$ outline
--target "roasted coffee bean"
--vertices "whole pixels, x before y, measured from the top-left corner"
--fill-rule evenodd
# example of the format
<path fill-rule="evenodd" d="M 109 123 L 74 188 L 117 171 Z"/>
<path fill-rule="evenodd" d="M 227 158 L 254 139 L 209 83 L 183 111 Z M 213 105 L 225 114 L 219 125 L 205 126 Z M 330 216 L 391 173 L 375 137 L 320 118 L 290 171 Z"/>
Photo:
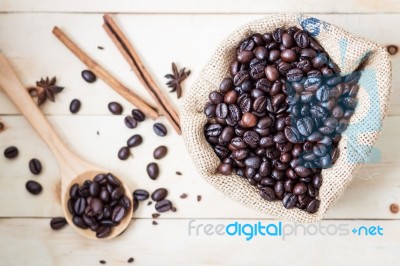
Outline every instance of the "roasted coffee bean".
<path fill-rule="evenodd" d="M 82 229 L 87 229 L 88 227 L 81 216 L 74 216 L 72 220 L 74 224 L 78 227 Z"/>
<path fill-rule="evenodd" d="M 296 184 L 293 189 L 293 193 L 296 195 L 304 194 L 307 190 L 307 185 L 304 183 L 300 182 Z"/>
<path fill-rule="evenodd" d="M 110 193 L 105 189 L 101 190 L 101 191 L 99 195 L 99 199 L 105 203 L 109 203 L 111 200 Z"/>
<path fill-rule="evenodd" d="M 220 174 L 225 175 L 229 175 L 231 174 L 233 169 L 232 170 L 232 165 L 230 164 L 225 163 L 221 163 L 221 165 L 220 163 L 217 169 Z"/>
<path fill-rule="evenodd" d="M 111 194 L 111 200 L 118 200 L 124 195 L 124 191 L 123 187 L 119 187 L 115 189 L 114 189 Z"/>
<path fill-rule="evenodd" d="M 250 128 L 255 126 L 257 124 L 258 120 L 256 116 L 252 113 L 248 112 L 246 113 L 244 113 L 241 120 L 241 125 L 246 128 Z M 259 99 L 262 97 L 258 98 Z"/>
<path fill-rule="evenodd" d="M 163 137 L 167 135 L 167 131 L 168 133 L 166 126 L 161 123 L 156 123 L 153 125 L 153 129 L 156 134 L 157 135 L 161 137 Z"/>
<path fill-rule="evenodd" d="M 275 193 L 273 189 L 269 187 L 265 187 L 260 190 L 260 194 L 262 198 L 268 201 L 274 201 L 276 198 Z"/>
<path fill-rule="evenodd" d="M 122 147 L 118 152 L 118 158 L 121 160 L 127 160 L 131 154 L 131 153 L 128 147 Z"/>
<path fill-rule="evenodd" d="M 320 204 L 320 201 L 316 199 L 315 199 L 308 203 L 308 204 L 306 209 L 308 213 L 313 213 L 317 212 Z"/>
<path fill-rule="evenodd" d="M 32 180 L 28 180 L 26 184 L 26 188 L 31 194 L 36 195 L 40 194 L 42 190 L 42 186 L 37 182 Z"/>
<path fill-rule="evenodd" d="M 172 204 L 169 200 L 165 199 L 164 200 L 158 201 L 155 206 L 157 212 L 161 213 L 166 212 L 170 210 L 171 210 L 172 206 Z"/>
<path fill-rule="evenodd" d="M 39 175 L 41 173 L 42 167 L 41 163 L 38 159 L 34 158 L 29 161 L 29 168 L 32 174 L 37 175 Z"/>
<path fill-rule="evenodd" d="M 136 147 L 140 145 L 141 143 L 142 145 L 143 139 L 142 137 L 143 136 L 135 134 L 137 135 L 134 135 L 127 140 L 127 146 L 130 148 Z"/>
<path fill-rule="evenodd" d="M 96 237 L 99 238 L 104 238 L 108 237 L 111 233 L 111 227 L 109 226 L 101 226 L 96 232 Z"/>
<path fill-rule="evenodd" d="M 76 114 L 78 111 L 79 113 L 79 111 L 81 107 L 81 102 L 77 99 L 73 99 L 70 104 L 70 105 L 69 109 L 71 113 Z"/>
<path fill-rule="evenodd" d="M 145 120 L 145 116 L 143 112 L 141 110 L 137 109 L 133 109 L 131 113 L 132 113 L 132 117 L 137 121 L 139 122 L 143 122 Z"/>
<path fill-rule="evenodd" d="M 93 181 L 89 186 L 89 192 L 90 196 L 95 197 L 99 196 L 100 192 L 101 192 L 101 188 L 99 182 L 95 181 Z"/>
<path fill-rule="evenodd" d="M 75 199 L 78 197 L 79 188 L 79 184 L 76 183 L 72 185 L 69 191 L 70 198 Z"/>
<path fill-rule="evenodd" d="M 119 187 L 121 183 L 120 182 L 113 174 L 109 173 L 106 176 L 106 178 L 109 184 L 114 187 Z"/>
<path fill-rule="evenodd" d="M 116 223 L 118 223 L 122 221 L 122 220 L 126 215 L 126 209 L 122 206 L 119 205 L 114 208 L 114 209 L 111 216 L 111 220 Z"/>
<path fill-rule="evenodd" d="M 215 113 L 218 118 L 223 119 L 227 118 L 228 114 L 228 105 L 225 103 L 221 103 L 216 106 L 216 108 Z"/>
<path fill-rule="evenodd" d="M 160 189 L 156 189 L 151 195 L 151 199 L 157 202 L 162 200 L 165 199 L 168 194 L 168 191 L 164 188 L 158 188 Z"/>
<path fill-rule="evenodd" d="M 300 30 L 301 31 L 297 31 L 294 35 L 294 39 L 296 43 L 300 48 L 304 48 L 308 47 L 310 43 L 310 39 L 308 33 L 304 31 Z"/>
<path fill-rule="evenodd" d="M 263 46 L 259 46 L 254 49 L 254 53 L 255 57 L 261 60 L 267 59 L 268 55 L 268 49 Z"/>
<path fill-rule="evenodd" d="M 277 69 L 273 66 L 267 66 L 265 69 L 265 74 L 268 80 L 272 82 L 276 81 L 279 77 L 279 73 Z"/>
<path fill-rule="evenodd" d="M 242 51 L 238 54 L 237 59 L 240 63 L 249 63 L 254 57 L 254 55 L 252 51 L 248 50 L 244 50 Z"/>
<path fill-rule="evenodd" d="M 128 128 L 132 129 L 137 127 L 138 123 L 136 119 L 131 116 L 126 116 L 124 120 L 124 122 L 127 128 Z"/>
<path fill-rule="evenodd" d="M 96 76 L 92 71 L 88 70 L 83 70 L 81 73 L 82 77 L 86 82 L 91 83 L 95 82 L 96 80 Z"/>
<path fill-rule="evenodd" d="M 209 94 L 209 99 L 212 104 L 216 105 L 222 102 L 223 102 L 224 98 L 224 97 L 220 92 L 214 91 Z"/>
<path fill-rule="evenodd" d="M 4 156 L 9 159 L 10 159 L 14 158 L 18 156 L 19 152 L 18 148 L 15 147 L 15 146 L 11 146 L 7 148 L 4 151 Z"/>
<path fill-rule="evenodd" d="M 220 84 L 220 88 L 219 86 L 221 93 L 226 93 L 231 90 L 232 90 L 234 86 L 233 81 L 231 78 L 225 78 L 225 80 L 224 78 Z"/>
<path fill-rule="evenodd" d="M 54 230 L 58 230 L 62 229 L 66 224 L 67 226 L 67 220 L 63 217 L 54 217 L 56 218 L 52 218 L 50 222 L 50 227 Z"/>
<path fill-rule="evenodd" d="M 250 75 L 249 75 L 248 71 L 244 70 L 241 70 L 235 74 L 234 79 L 234 84 L 235 86 L 239 86 L 246 81 L 250 79 Z"/>
<path fill-rule="evenodd" d="M 111 113 L 115 115 L 119 115 L 123 112 L 123 108 L 122 105 L 116 102 L 111 102 L 108 104 L 108 108 Z"/>
<path fill-rule="evenodd" d="M 148 164 L 146 169 L 148 174 L 150 178 L 154 180 L 158 178 L 159 172 L 159 168 L 157 164 L 155 163 L 151 163 L 149 164 Z"/>
<path fill-rule="evenodd" d="M 154 151 L 153 154 L 154 159 L 160 159 L 164 158 L 167 154 L 168 152 L 168 148 L 165 146 L 161 146 L 157 147 Z"/>
<path fill-rule="evenodd" d="M 133 197 L 139 201 L 143 201 L 148 199 L 149 197 L 149 192 L 145 190 L 141 189 L 138 189 L 133 192 Z"/>
<path fill-rule="evenodd" d="M 291 193 L 287 193 L 284 197 L 282 201 L 284 207 L 288 209 L 295 207 L 297 202 L 297 197 L 296 195 Z"/>

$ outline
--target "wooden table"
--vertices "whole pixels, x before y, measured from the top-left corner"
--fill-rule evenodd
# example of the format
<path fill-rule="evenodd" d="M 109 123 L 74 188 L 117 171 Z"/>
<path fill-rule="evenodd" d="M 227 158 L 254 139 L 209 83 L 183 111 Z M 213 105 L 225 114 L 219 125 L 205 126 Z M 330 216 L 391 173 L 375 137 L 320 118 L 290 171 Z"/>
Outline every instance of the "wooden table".
<path fill-rule="evenodd" d="M 0 119 L 6 126 L 6 130 L 0 133 L 0 151 L 11 145 L 16 145 L 20 151 L 18 158 L 10 161 L 0 155 L 0 265 L 99 265 L 99 260 L 105 260 L 108 265 L 126 265 L 128 258 L 133 257 L 138 265 L 212 265 L 216 264 L 257 265 L 398 265 L 400 248 L 400 215 L 390 212 L 389 205 L 400 203 L 400 126 L 400 75 L 400 54 L 393 55 L 393 87 L 389 115 L 386 119 L 377 147 L 381 153 L 381 162 L 363 166 L 345 194 L 327 214 L 322 226 L 346 225 L 349 229 L 362 226 L 382 226 L 384 236 L 358 236 L 352 233 L 346 236 L 298 235 L 283 239 L 279 237 L 257 237 L 247 242 L 244 237 L 235 237 L 189 233 L 189 224 L 227 224 L 237 221 L 243 223 L 277 223 L 278 221 L 232 201 L 206 183 L 197 173 L 188 155 L 181 137 L 170 128 L 166 138 L 156 137 L 152 130 L 153 121 L 147 120 L 134 130 L 127 129 L 123 122 L 124 116 L 112 116 L 107 109 L 108 102 L 117 101 L 124 105 L 124 114 L 128 114 L 133 107 L 100 80 L 92 84 L 86 83 L 79 75 L 85 67 L 50 33 L 53 26 L 58 25 L 90 55 L 103 65 L 127 86 L 151 102 L 150 98 L 101 27 L 103 12 L 117 12 L 115 18 L 134 45 L 158 83 L 166 90 L 164 74 L 170 72 L 171 61 L 191 69 L 192 75 L 183 85 L 186 90 L 192 85 L 218 43 L 228 34 L 244 23 L 274 12 L 303 12 L 343 27 L 353 33 L 385 45 L 391 44 L 400 45 L 399 25 L 400 2 L 392 0 L 372 1 L 340 0 L 327 2 L 314 0 L 250 1 L 223 0 L 215 1 L 176 0 L 172 1 L 154 0 L 70 1 L 48 0 L 0 0 L 0 49 L 7 55 L 26 86 L 34 85 L 40 77 L 55 76 L 65 90 L 56 96 L 56 103 L 48 102 L 41 108 L 65 142 L 74 152 L 93 163 L 103 166 L 126 179 L 131 189 L 142 188 L 152 191 L 160 186 L 169 189 L 169 197 L 177 208 L 177 212 L 164 214 L 157 219 L 158 225 L 152 225 L 154 206 L 143 203 L 135 213 L 131 226 L 123 235 L 112 241 L 100 242 L 84 239 L 68 227 L 56 232 L 49 228 L 49 218 L 62 215 L 59 196 L 59 173 L 55 158 L 0 89 Z M 153 161 L 152 150 L 162 143 L 169 147 L 169 155 L 160 161 L 161 174 L 157 181 L 150 180 L 146 173 L 146 164 Z M 126 161 L 117 159 L 117 151 L 132 134 L 143 134 L 145 143 L 133 150 L 133 157 Z M 28 179 L 38 180 L 45 189 L 40 196 L 30 195 L 24 188 Z M 32 158 L 39 158 L 45 168 L 40 176 L 33 176 L 28 169 L 28 161 Z M 69 111 L 69 102 L 75 98 L 82 100 L 82 110 L 74 116 Z M 172 93 L 168 97 L 177 107 L 182 103 Z M 189 194 L 185 200 L 178 197 L 183 193 Z M 202 200 L 198 203 L 196 195 L 202 195 Z M 183 175 L 177 176 L 175 171 L 181 171 Z"/>

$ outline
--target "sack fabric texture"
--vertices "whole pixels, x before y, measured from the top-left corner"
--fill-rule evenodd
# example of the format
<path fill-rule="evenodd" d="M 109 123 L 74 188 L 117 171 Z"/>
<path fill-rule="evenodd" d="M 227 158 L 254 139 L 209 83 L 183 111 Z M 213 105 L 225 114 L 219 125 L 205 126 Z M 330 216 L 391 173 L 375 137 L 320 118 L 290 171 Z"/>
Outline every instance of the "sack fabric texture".
<path fill-rule="evenodd" d="M 330 206 L 340 198 L 357 170 L 361 165 L 369 160 L 379 160 L 379 152 L 373 147 L 382 127 L 382 122 L 387 112 L 391 86 L 391 64 L 386 49 L 379 45 L 363 38 L 357 37 L 338 27 L 318 19 L 300 14 L 281 14 L 269 16 L 249 23 L 235 31 L 222 41 L 194 84 L 185 95 L 180 113 L 183 136 L 188 150 L 201 176 L 213 186 L 231 198 L 266 214 L 266 216 L 294 222 L 315 222 L 323 218 Z M 214 152 L 211 146 L 206 140 L 203 132 L 207 119 L 203 112 L 204 106 L 211 91 L 219 89 L 219 85 L 223 78 L 230 76 L 229 67 L 231 63 L 236 57 L 236 49 L 240 42 L 254 33 L 262 33 L 270 32 L 280 27 L 287 28 L 291 26 L 296 26 L 309 32 L 312 37 L 316 38 L 336 64 L 340 67 L 342 76 L 356 70 L 363 71 L 359 82 L 360 88 L 357 98 L 358 104 L 354 114 L 351 118 L 349 127 L 343 134 L 339 144 L 340 154 L 339 158 L 332 168 L 322 170 L 323 181 L 319 195 L 321 202 L 319 209 L 316 213 L 311 214 L 297 208 L 289 209 L 284 208 L 281 201 L 268 202 L 261 197 L 257 188 L 249 184 L 246 179 L 234 174 L 227 176 L 217 173 L 216 169 L 220 161 Z"/>

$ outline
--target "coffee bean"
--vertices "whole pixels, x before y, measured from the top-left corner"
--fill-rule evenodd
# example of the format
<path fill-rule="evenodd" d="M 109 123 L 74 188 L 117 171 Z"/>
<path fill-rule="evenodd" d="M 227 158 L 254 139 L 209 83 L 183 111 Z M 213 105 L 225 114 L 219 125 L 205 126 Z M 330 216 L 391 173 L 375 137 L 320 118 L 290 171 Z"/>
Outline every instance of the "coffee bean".
<path fill-rule="evenodd" d="M 118 154 L 118 158 L 121 160 L 127 160 L 131 154 L 131 153 L 128 147 L 123 147 L 119 150 Z"/>
<path fill-rule="evenodd" d="M 109 184 L 114 187 L 119 187 L 121 183 L 120 182 L 113 174 L 109 173 L 106 176 L 106 178 Z"/>
<path fill-rule="evenodd" d="M 70 108 L 69 108 L 71 113 L 76 114 L 78 111 L 79 113 L 79 111 L 81 107 L 81 102 L 77 99 L 73 99 L 70 104 Z"/>
<path fill-rule="evenodd" d="M 38 159 L 34 158 L 29 161 L 29 168 L 32 174 L 37 175 L 39 175 L 41 173 L 42 167 L 41 163 Z"/>
<path fill-rule="evenodd" d="M 83 70 L 81 73 L 82 77 L 86 82 L 91 83 L 95 82 L 96 80 L 96 76 L 92 71 L 88 70 Z"/>
<path fill-rule="evenodd" d="M 222 93 L 226 93 L 231 90 L 232 90 L 234 86 L 233 81 L 231 78 L 224 78 L 220 84 L 220 92 Z"/>
<path fill-rule="evenodd" d="M 283 202 L 283 206 L 288 209 L 295 207 L 297 202 L 297 196 L 295 194 L 289 193 L 285 195 L 282 201 Z"/>
<path fill-rule="evenodd" d="M 1 122 L 0 123 L 0 132 L 4 130 L 5 129 L 5 125 Z"/>
<path fill-rule="evenodd" d="M 101 190 L 99 182 L 95 181 L 93 181 L 89 186 L 89 192 L 90 196 L 95 197 L 99 196 Z"/>
<path fill-rule="evenodd" d="M 249 63 L 254 57 L 254 56 L 253 52 L 248 50 L 243 50 L 245 51 L 242 51 L 238 54 L 237 59 L 240 63 Z"/>
<path fill-rule="evenodd" d="M 73 216 L 73 219 L 72 220 L 74 224 L 78 227 L 82 229 L 87 229 L 88 227 L 81 216 Z"/>
<path fill-rule="evenodd" d="M 279 72 L 277 70 L 274 66 L 267 66 L 265 69 L 265 74 L 266 76 L 269 81 L 273 82 L 277 80 L 279 76 Z"/>
<path fill-rule="evenodd" d="M 131 148 L 139 146 L 141 143 L 142 145 L 143 140 L 141 135 L 135 134 L 137 135 L 134 135 L 128 139 L 127 144 L 128 147 Z"/>
<path fill-rule="evenodd" d="M 67 223 L 66 219 L 63 217 L 54 217 L 56 218 L 52 218 L 50 222 L 50 227 L 54 230 L 59 230 L 64 227 L 64 226 L 68 224 Z"/>
<path fill-rule="evenodd" d="M 313 213 L 317 212 L 320 204 L 320 201 L 316 199 L 313 200 L 308 204 L 306 209 L 308 213 Z"/>
<path fill-rule="evenodd" d="M 134 258 L 130 257 L 132 258 L 130 258 L 126 261 L 129 263 L 133 263 L 134 262 Z"/>
<path fill-rule="evenodd" d="M 164 188 L 158 188 L 160 189 L 156 189 L 151 195 L 152 200 L 156 201 L 157 202 L 162 200 L 165 199 L 168 194 L 168 191 Z"/>
<path fill-rule="evenodd" d="M 79 197 L 75 202 L 74 207 L 74 213 L 78 215 L 82 215 L 84 213 L 86 206 L 86 201 L 83 197 Z"/>
<path fill-rule="evenodd" d="M 148 174 L 150 178 L 154 180 L 158 178 L 159 172 L 159 168 L 157 164 L 155 163 L 151 163 L 149 164 L 148 164 L 146 169 Z"/>
<path fill-rule="evenodd" d="M 154 159 L 160 159 L 164 158 L 167 154 L 168 150 L 166 146 L 160 146 L 158 147 L 154 150 L 153 155 Z"/>
<path fill-rule="evenodd" d="M 262 198 L 268 201 L 274 201 L 276 198 L 275 193 L 273 189 L 269 187 L 265 187 L 261 189 L 260 194 Z"/>
<path fill-rule="evenodd" d="M 111 102 L 108 104 L 108 108 L 111 113 L 115 115 L 119 115 L 123 112 L 123 108 L 122 105 L 116 102 Z"/>
<path fill-rule="evenodd" d="M 133 192 L 133 197 L 138 200 L 141 201 L 147 200 L 149 197 L 149 192 L 145 190 L 141 189 L 138 189 Z"/>
<path fill-rule="evenodd" d="M 146 118 L 144 114 L 141 110 L 137 109 L 133 109 L 131 113 L 132 113 L 132 116 L 135 120 L 139 122 L 143 122 L 145 119 Z"/>
<path fill-rule="evenodd" d="M 137 127 L 138 123 L 136 119 L 131 116 L 126 116 L 124 120 L 124 122 L 127 128 L 133 129 Z"/>
<path fill-rule="evenodd" d="M 156 123 L 153 125 L 153 129 L 156 134 L 157 135 L 161 137 L 163 137 L 167 135 L 167 128 L 161 123 Z"/>
<path fill-rule="evenodd" d="M 4 155 L 6 158 L 11 159 L 17 157 L 19 153 L 18 148 L 15 147 L 15 146 L 11 146 L 7 148 L 4 151 Z"/>
<path fill-rule="evenodd" d="M 113 222 L 118 223 L 122 221 L 122 220 L 126 215 L 126 209 L 122 206 L 119 205 L 115 207 L 112 213 L 111 218 Z"/>
<path fill-rule="evenodd" d="M 171 210 L 172 206 L 172 204 L 169 200 L 163 199 L 165 200 L 158 201 L 155 206 L 157 212 L 161 213 L 166 212 L 170 210 Z"/>
<path fill-rule="evenodd" d="M 103 226 L 99 228 L 96 232 L 96 237 L 99 238 L 104 238 L 108 237 L 111 233 L 111 227 L 109 226 Z"/>
<path fill-rule="evenodd" d="M 28 180 L 26 184 L 26 188 L 31 194 L 36 195 L 40 194 L 42 190 L 42 186 L 37 182 L 32 180 Z"/>
<path fill-rule="evenodd" d="M 223 163 L 221 163 L 218 167 L 217 169 L 220 174 L 225 175 L 230 175 L 232 172 L 232 168 L 231 164 Z"/>

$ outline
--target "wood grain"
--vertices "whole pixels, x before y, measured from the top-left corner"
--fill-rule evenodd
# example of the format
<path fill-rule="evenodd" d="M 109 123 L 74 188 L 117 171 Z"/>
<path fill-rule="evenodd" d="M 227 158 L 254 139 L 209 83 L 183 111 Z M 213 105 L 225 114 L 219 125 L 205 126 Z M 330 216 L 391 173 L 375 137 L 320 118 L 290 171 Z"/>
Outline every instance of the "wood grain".
<path fill-rule="evenodd" d="M 133 1 L 117 0 L 105 0 L 101 1 L 93 0 L 87 0 L 83 2 L 78 0 L 62 1 L 64 0 L 2 0 L 0 3 L 0 9 L 9 12 L 108 12 L 131 13 L 256 13 L 263 14 L 267 13 L 284 12 L 341 13 L 372 13 L 376 12 L 385 13 L 394 13 L 400 11 L 400 5 L 398 1 L 394 0 L 383 0 L 379 1 L 369 0 L 362 1 L 358 0 L 340 0 L 325 2 L 327 1 L 309 0 L 305 1 L 291 0 L 283 0 L 279 1 L 267 0 L 254 0 L 250 1 L 234 0 L 221 0 L 217 1 L 209 0 L 198 1 L 194 0 L 176 0 L 172 1 L 156 0 L 137 0 Z"/>
<path fill-rule="evenodd" d="M 300 228 L 297 236 L 289 236 L 284 240 L 278 237 L 266 236 L 258 236 L 247 242 L 242 236 L 213 235 L 209 236 L 202 234 L 196 235 L 194 230 L 190 236 L 188 226 L 190 219 L 181 219 L 157 220 L 158 225 L 154 226 L 151 220 L 134 220 L 124 234 L 114 240 L 103 242 L 95 242 L 77 237 L 70 227 L 64 228 L 56 233 L 49 228 L 49 219 L 0 219 L 0 239 L 2 262 L 7 262 L 8 266 L 33 265 L 89 265 L 100 265 L 99 260 L 105 260 L 108 265 L 128 265 L 127 260 L 132 256 L 135 260 L 134 265 L 279 265 L 309 265 L 313 266 L 322 265 L 327 266 L 342 265 L 345 258 L 345 265 L 398 265 L 400 233 L 399 229 L 400 221 L 325 221 L 316 226 L 330 227 L 332 231 L 340 225 L 351 230 L 356 227 L 365 226 L 382 226 L 384 236 L 357 236 L 352 234 L 348 235 L 324 235 L 305 236 Z M 204 224 L 225 225 L 230 224 L 232 220 L 205 220 L 192 221 L 192 225 Z M 242 223 L 257 223 L 257 220 L 237 220 Z M 263 224 L 277 222 L 269 220 L 261 220 Z M 21 257 L 21 247 L 25 254 Z"/>
<path fill-rule="evenodd" d="M 127 129 L 123 122 L 123 116 L 48 116 L 49 120 L 69 148 L 79 156 L 96 165 L 101 165 L 124 179 L 131 190 L 142 188 L 152 191 L 162 186 L 169 190 L 170 198 L 179 210 L 175 213 L 168 213 L 164 217 L 183 218 L 262 218 L 267 216 L 228 199 L 202 179 L 197 172 L 186 150 L 182 139 L 170 128 L 169 134 L 163 138 L 157 137 L 152 131 L 152 120 L 147 120 L 134 130 Z M 2 121 L 8 126 L 7 130 L 0 134 L 0 152 L 9 145 L 16 145 L 20 150 L 20 156 L 11 162 L 0 155 L 0 187 L 5 188 L 0 195 L 0 217 L 50 217 L 62 214 L 55 188 L 58 186 L 59 174 L 56 162 L 46 146 L 22 117 L 4 116 Z M 391 203 L 400 203 L 400 182 L 398 175 L 400 168 L 400 150 L 392 148 L 400 145 L 399 117 L 388 117 L 384 124 L 383 132 L 378 141 L 377 147 L 382 157 L 379 163 L 365 165 L 359 172 L 352 183 L 338 203 L 328 213 L 326 218 L 400 219 L 400 214 L 392 214 L 389 209 Z M 161 169 L 160 177 L 155 182 L 147 176 L 146 165 L 154 160 L 151 153 L 158 145 L 166 145 L 169 149 L 168 156 L 157 162 Z M 132 134 L 141 134 L 144 138 L 143 145 L 132 149 L 133 157 L 124 162 L 117 158 L 117 151 Z M 42 195 L 34 197 L 26 192 L 24 185 L 28 179 L 34 179 L 43 184 L 44 188 Z M 42 174 L 37 177 L 30 174 L 28 166 L 29 159 L 34 157 L 41 159 L 44 169 Z M 141 218 L 149 218 L 154 211 L 154 203 L 149 207 L 145 201 L 133 216 Z M 25 203 L 16 208 L 11 204 L 17 198 Z M 189 195 L 187 199 L 178 198 L 183 192 Z M 202 202 L 196 202 L 196 195 L 202 195 Z M 181 171 L 184 175 L 176 176 L 175 171 Z"/>
<path fill-rule="evenodd" d="M 40 77 L 57 75 L 59 84 L 67 88 L 56 96 L 57 104 L 45 103 L 41 110 L 48 114 L 69 114 L 69 104 L 74 97 L 84 100 L 80 114 L 109 114 L 107 103 L 113 100 L 119 101 L 125 108 L 125 114 L 129 113 L 133 106 L 100 80 L 91 85 L 82 80 L 80 72 L 87 67 L 80 62 L 52 36 L 51 31 L 54 25 L 58 25 L 71 34 L 74 39 L 79 40 L 80 47 L 92 58 L 96 58 L 99 64 L 106 66 L 109 72 L 129 88 L 133 88 L 137 94 L 148 102 L 153 103 L 152 99 L 140 82 L 133 74 L 110 39 L 102 28 L 102 14 L 0 14 L 0 47 L 9 58 L 26 86 L 34 84 Z M 188 67 L 192 72 L 190 76 L 183 84 L 183 97 L 194 81 L 220 41 L 242 24 L 261 17 L 262 15 L 183 15 L 118 15 L 118 23 L 128 39 L 135 40 L 135 47 L 140 57 L 157 84 L 160 84 L 162 90 L 169 91 L 165 84 L 167 80 L 163 76 L 171 71 L 171 62 L 176 62 L 179 67 Z M 326 15 L 317 15 L 317 17 L 341 26 L 355 34 L 383 44 L 396 44 L 400 46 L 400 38 L 396 27 L 387 27 L 387 25 L 400 25 L 400 15 Z M 400 115 L 400 75 L 393 75 L 393 90 L 389 115 Z M 17 114 L 17 110 L 4 96 L 0 89 L 0 114 Z M 393 73 L 400 72 L 400 53 L 392 57 Z M 166 93 L 165 96 L 178 108 L 181 100 L 176 99 L 176 94 Z M 104 50 L 97 49 L 97 45 L 104 46 Z M 29 46 L 25 39 L 29 33 Z"/>

